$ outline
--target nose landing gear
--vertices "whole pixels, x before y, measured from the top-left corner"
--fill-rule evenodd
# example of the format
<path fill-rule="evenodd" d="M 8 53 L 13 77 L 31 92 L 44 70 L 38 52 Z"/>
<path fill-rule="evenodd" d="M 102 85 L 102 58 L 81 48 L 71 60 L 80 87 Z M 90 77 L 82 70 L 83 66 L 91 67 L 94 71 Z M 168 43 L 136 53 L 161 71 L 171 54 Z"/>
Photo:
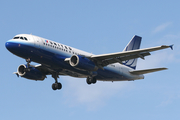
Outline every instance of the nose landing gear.
<path fill-rule="evenodd" d="M 27 64 L 27 68 L 24 69 L 24 72 L 29 72 L 30 70 L 29 65 L 30 67 L 31 59 L 29 58 L 27 59 L 26 60 Z"/>

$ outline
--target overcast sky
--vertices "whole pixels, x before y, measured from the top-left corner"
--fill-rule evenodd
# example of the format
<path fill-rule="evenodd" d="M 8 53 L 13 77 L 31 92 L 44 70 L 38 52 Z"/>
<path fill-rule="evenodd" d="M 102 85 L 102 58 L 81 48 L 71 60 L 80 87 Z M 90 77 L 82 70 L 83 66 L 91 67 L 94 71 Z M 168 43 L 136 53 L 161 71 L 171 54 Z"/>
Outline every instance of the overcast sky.
<path fill-rule="evenodd" d="M 159 120 L 180 119 L 180 80 L 179 76 L 180 56 L 180 18 L 179 11 L 180 1 L 174 0 L 156 1 L 158 0 L 144 1 L 140 0 L 138 1 L 128 0 L 124 1 L 116 0 L 40 0 L 32 0 L 28 1 L 22 0 L 2 0 L 0 3 L 0 24 L 1 42 L 0 46 L 1 62 L 0 72 L 1 76 L 0 83 L 0 119 L 3 120 L 50 120 L 54 119 L 71 120 L 121 120 L 119 119 L 128 120 Z M 141 48 L 153 47 L 163 45 L 169 45 L 174 44 L 174 50 L 168 49 L 154 52 L 143 60 L 139 59 L 137 69 L 145 69 L 157 67 L 167 67 L 168 70 L 158 72 L 145 75 L 145 79 L 141 80 L 126 82 L 103 82 L 99 81 L 94 85 L 87 85 L 85 79 L 75 78 L 61 75 L 59 80 L 63 86 L 62 90 L 58 91 L 53 91 L 51 87 L 52 83 L 54 83 L 54 79 L 50 76 L 43 81 L 34 81 L 23 78 L 19 78 L 12 73 L 17 71 L 18 66 L 26 63 L 24 59 L 18 57 L 10 53 L 5 47 L 5 42 L 16 35 L 22 33 L 31 34 L 39 36 L 89 52 L 95 54 L 102 54 L 122 51 L 127 44 L 134 35 L 138 35 L 142 37 L 142 41 Z"/>

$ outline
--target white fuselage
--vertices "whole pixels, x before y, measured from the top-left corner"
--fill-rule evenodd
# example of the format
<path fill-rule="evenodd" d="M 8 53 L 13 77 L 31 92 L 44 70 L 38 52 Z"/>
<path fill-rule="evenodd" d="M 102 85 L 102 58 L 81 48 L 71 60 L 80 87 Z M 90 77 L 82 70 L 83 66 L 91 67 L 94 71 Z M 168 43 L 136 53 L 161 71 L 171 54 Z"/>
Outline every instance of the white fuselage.
<path fill-rule="evenodd" d="M 118 63 L 111 64 L 107 66 L 102 69 L 100 68 L 96 71 L 84 71 L 78 70 L 69 65 L 69 63 L 64 59 L 69 58 L 73 55 L 87 56 L 88 57 L 92 56 L 93 54 L 84 51 L 59 43 L 43 38 L 37 36 L 26 34 L 20 34 L 15 36 L 15 37 L 26 37 L 27 39 L 28 40 L 22 39 L 13 39 L 8 41 L 9 44 L 12 43 L 18 48 L 18 50 L 14 52 L 15 51 L 10 51 L 14 54 L 25 59 L 28 57 L 32 57 L 32 61 L 39 63 L 51 69 L 57 70 L 61 69 L 60 73 L 58 74 L 63 75 L 67 75 L 75 77 L 79 77 L 83 78 L 88 76 L 88 74 L 93 74 L 91 75 L 97 76 L 97 80 L 108 81 L 126 81 L 139 79 L 143 79 L 145 77 L 142 75 L 134 75 L 129 72 L 129 71 L 134 70 L 122 64 Z M 26 53 L 22 53 L 26 51 Z M 22 47 L 22 52 L 21 50 Z"/>

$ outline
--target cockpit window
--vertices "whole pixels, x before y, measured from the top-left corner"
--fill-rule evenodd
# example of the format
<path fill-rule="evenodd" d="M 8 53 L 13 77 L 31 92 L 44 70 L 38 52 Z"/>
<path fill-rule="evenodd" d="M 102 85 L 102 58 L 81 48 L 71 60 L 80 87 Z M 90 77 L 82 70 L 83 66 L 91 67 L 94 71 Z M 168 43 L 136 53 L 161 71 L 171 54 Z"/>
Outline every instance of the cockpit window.
<path fill-rule="evenodd" d="M 26 39 L 28 38 L 24 37 L 25 40 L 28 40 Z"/>
<path fill-rule="evenodd" d="M 12 39 L 17 39 L 28 40 L 26 37 L 15 37 Z"/>
<path fill-rule="evenodd" d="M 15 37 L 12 39 L 19 39 L 19 37 Z"/>

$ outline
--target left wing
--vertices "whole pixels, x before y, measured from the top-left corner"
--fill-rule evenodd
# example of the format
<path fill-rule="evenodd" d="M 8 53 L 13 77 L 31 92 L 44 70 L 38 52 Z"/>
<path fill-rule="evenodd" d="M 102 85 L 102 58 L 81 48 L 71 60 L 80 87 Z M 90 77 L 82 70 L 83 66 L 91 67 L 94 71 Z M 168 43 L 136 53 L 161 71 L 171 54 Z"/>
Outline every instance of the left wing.
<path fill-rule="evenodd" d="M 124 61 L 136 58 L 140 58 L 144 59 L 144 57 L 150 55 L 150 51 L 151 52 L 163 49 L 169 48 L 173 49 L 172 48 L 173 45 L 168 46 L 166 45 L 161 45 L 163 46 L 151 47 L 152 48 L 138 49 L 134 50 L 126 51 L 115 53 L 107 54 L 97 55 L 93 55 L 90 57 L 89 58 L 96 61 L 99 66 L 101 67 L 106 66 L 110 64 L 118 62 L 122 64 L 122 61 Z"/>
<path fill-rule="evenodd" d="M 35 68 L 42 72 L 43 74 L 48 75 L 53 74 L 51 73 L 56 72 L 52 69 L 50 69 L 50 67 L 45 66 L 41 64 L 37 64 L 39 65 L 30 65 L 30 66 Z"/>
<path fill-rule="evenodd" d="M 45 66 L 45 65 L 40 64 L 38 65 L 30 65 L 30 66 L 35 68 L 42 72 L 43 74 L 48 75 L 54 75 L 52 74 L 57 72 L 57 69 L 54 69 L 49 66 Z M 58 67 L 58 75 L 67 75 L 71 76 L 76 77 L 84 76 L 84 74 L 80 74 L 80 73 L 65 69 L 59 69 Z M 18 76 L 17 72 L 14 72 L 14 74 L 16 74 Z"/>

